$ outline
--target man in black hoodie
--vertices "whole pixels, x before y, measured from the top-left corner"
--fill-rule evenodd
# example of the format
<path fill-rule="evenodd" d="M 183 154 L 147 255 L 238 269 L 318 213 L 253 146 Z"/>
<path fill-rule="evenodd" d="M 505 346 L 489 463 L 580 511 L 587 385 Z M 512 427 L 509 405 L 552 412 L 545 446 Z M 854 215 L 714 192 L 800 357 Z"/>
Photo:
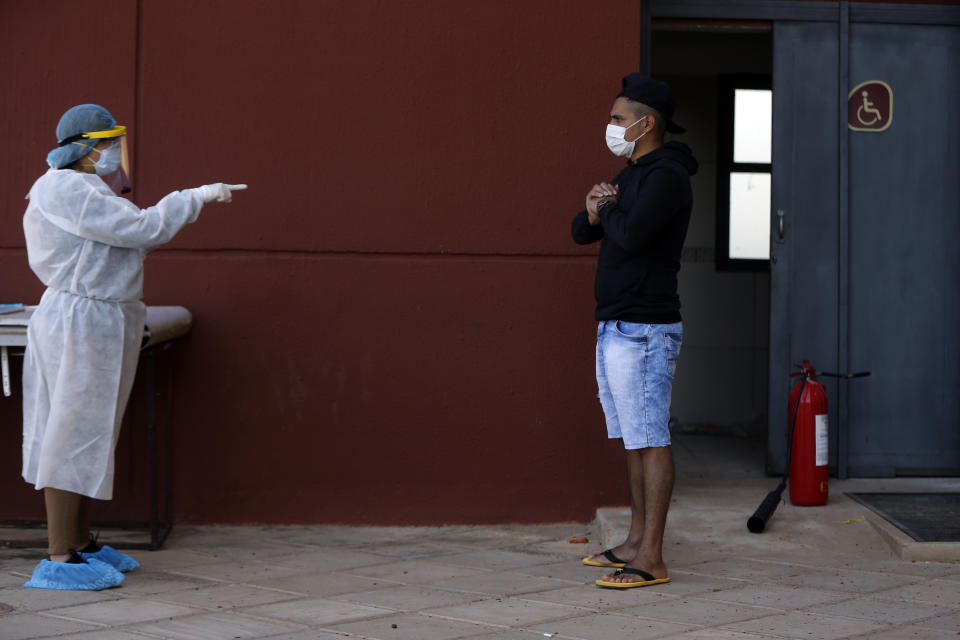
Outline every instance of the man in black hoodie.
<path fill-rule="evenodd" d="M 601 241 L 595 283 L 598 329 L 596 366 L 599 394 L 610 438 L 621 439 L 626 452 L 632 519 L 627 539 L 618 546 L 582 560 L 585 565 L 620 568 L 595 582 L 600 586 L 620 588 L 646 586 L 670 581 L 662 555 L 663 534 L 674 478 L 669 428 L 671 387 L 683 334 L 677 285 L 681 253 L 692 209 L 691 178 L 698 166 L 687 144 L 664 141 L 664 132 L 681 133 L 685 131 L 671 120 L 675 103 L 671 87 L 637 72 L 623 78 L 623 88 L 614 102 L 606 134 L 608 147 L 614 154 L 628 158 L 627 166 L 609 183 L 595 184 L 586 195 L 586 209 L 575 216 L 572 227 L 573 240 L 581 245 Z"/>

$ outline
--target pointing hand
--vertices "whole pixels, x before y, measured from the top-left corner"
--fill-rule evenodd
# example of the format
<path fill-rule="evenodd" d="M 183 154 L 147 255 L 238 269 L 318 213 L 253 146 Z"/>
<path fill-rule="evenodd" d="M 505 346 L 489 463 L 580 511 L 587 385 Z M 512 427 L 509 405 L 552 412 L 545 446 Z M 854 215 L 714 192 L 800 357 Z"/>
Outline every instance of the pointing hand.
<path fill-rule="evenodd" d="M 232 191 L 247 190 L 247 184 L 236 184 L 214 183 L 196 188 L 193 190 L 202 201 L 206 203 L 213 202 L 221 202 L 228 203 L 232 201 Z"/>

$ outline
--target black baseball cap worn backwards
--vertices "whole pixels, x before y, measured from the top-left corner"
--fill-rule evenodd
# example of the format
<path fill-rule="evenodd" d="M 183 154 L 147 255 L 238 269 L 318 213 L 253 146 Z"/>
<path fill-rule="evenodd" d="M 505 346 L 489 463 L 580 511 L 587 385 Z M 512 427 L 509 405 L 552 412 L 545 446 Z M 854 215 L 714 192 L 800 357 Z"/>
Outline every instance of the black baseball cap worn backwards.
<path fill-rule="evenodd" d="M 672 89 L 667 84 L 640 73 L 632 73 L 622 78 L 622 90 L 616 97 L 625 97 L 644 104 L 654 109 L 666 119 L 666 131 L 673 133 L 685 133 L 685 129 L 672 121 L 675 105 L 675 99 Z"/>

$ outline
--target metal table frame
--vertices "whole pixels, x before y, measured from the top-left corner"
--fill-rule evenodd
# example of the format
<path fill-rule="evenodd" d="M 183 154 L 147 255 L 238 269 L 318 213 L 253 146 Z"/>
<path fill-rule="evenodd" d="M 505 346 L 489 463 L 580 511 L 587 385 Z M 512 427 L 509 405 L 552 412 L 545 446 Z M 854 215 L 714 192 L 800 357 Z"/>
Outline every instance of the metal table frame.
<path fill-rule="evenodd" d="M 140 361 L 146 385 L 146 422 L 149 472 L 150 520 L 146 522 L 138 521 L 127 521 L 119 522 L 99 521 L 90 524 L 97 527 L 149 529 L 150 542 L 123 543 L 124 548 L 156 550 L 160 548 L 172 529 L 171 481 L 170 446 L 166 447 L 167 457 L 164 478 L 160 479 L 160 466 L 158 446 L 158 434 L 160 430 L 169 435 L 173 393 L 173 366 L 166 367 L 166 392 L 163 399 L 166 408 L 162 413 L 162 424 L 158 429 L 156 359 L 158 354 L 170 351 L 180 334 L 158 342 L 150 342 L 150 328 L 146 328 L 144 338 L 145 344 L 141 351 Z M 0 362 L 2 369 L 4 396 L 11 396 L 9 368 L 9 356 L 22 356 L 26 346 L 26 324 L 11 324 L 9 318 L 7 323 L 0 326 Z M 46 547 L 46 540 L 22 539 L 4 541 L 7 547 Z M 45 526 L 45 521 L 5 520 L 0 523 L 22 528 L 39 528 Z M 166 497 L 161 515 L 161 482 L 163 492 Z"/>

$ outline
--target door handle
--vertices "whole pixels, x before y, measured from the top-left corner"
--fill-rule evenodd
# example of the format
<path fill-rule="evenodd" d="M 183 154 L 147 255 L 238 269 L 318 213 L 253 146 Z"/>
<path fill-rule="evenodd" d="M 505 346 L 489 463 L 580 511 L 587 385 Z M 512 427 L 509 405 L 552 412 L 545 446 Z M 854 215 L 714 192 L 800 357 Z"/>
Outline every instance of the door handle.
<path fill-rule="evenodd" d="M 785 211 L 782 209 L 778 209 L 776 210 L 778 220 L 777 223 L 777 230 L 776 243 L 784 243 L 785 237 L 785 220 L 784 222 Z"/>

